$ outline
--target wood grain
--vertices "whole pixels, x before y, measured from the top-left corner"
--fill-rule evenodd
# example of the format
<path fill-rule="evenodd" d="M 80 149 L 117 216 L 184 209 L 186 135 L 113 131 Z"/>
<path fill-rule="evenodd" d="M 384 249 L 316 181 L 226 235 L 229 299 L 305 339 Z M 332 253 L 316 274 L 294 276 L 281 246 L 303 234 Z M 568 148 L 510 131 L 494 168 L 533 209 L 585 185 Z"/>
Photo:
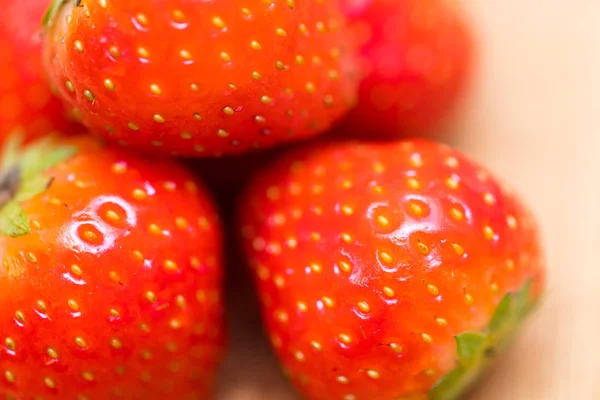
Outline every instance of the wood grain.
<path fill-rule="evenodd" d="M 454 145 L 487 165 L 519 191 L 534 209 L 542 227 L 547 248 L 549 288 L 544 304 L 529 322 L 513 349 L 501 359 L 493 374 L 482 383 L 472 396 L 472 400 L 600 400 L 600 362 L 600 234 L 600 13 L 600 2 L 593 0 L 463 0 L 479 36 L 481 60 L 477 76 L 462 119 L 456 128 L 461 136 Z M 222 376 L 218 400 L 285 400 L 294 398 L 279 373 L 267 344 L 261 338 L 258 320 L 245 288 L 235 286 L 233 290 L 232 349 Z"/>

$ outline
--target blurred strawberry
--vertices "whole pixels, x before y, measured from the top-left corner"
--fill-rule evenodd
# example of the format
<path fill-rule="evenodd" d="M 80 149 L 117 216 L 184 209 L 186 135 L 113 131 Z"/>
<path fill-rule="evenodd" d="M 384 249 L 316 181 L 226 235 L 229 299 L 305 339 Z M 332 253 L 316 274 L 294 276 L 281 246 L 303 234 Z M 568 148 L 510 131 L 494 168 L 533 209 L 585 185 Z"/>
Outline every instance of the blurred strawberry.
<path fill-rule="evenodd" d="M 215 373 L 223 353 L 224 329 L 221 289 L 222 274 L 221 225 L 214 206 L 204 188 L 185 170 L 173 162 L 139 158 L 121 149 L 110 149 L 88 138 L 56 139 L 47 138 L 22 149 L 10 145 L 2 161 L 4 171 L 0 184 L 0 336 L 0 397 L 8 399 L 49 399 L 71 400 L 94 399 L 208 399 L 213 389 Z"/>
<path fill-rule="evenodd" d="M 483 168 L 455 150 L 426 140 L 378 144 L 341 143 L 306 147 L 290 152 L 254 178 L 239 203 L 240 226 L 246 253 L 255 274 L 268 333 L 282 363 L 300 393 L 307 399 L 447 400 L 458 399 L 510 339 L 540 295 L 545 282 L 545 267 L 537 226 L 531 214 L 520 200 Z"/>
<path fill-rule="evenodd" d="M 339 135 L 370 139 L 386 138 L 393 139 L 402 136 L 425 135 L 437 135 L 453 113 L 459 99 L 466 89 L 473 67 L 474 46 L 472 34 L 457 6 L 446 0 L 342 0 L 345 13 L 349 16 L 352 28 L 362 46 L 362 60 L 364 79 L 360 86 L 358 106 L 338 129 Z"/>
<path fill-rule="evenodd" d="M 56 14 L 49 14 L 50 26 L 46 43 L 45 61 L 53 82 L 62 96 L 93 132 L 135 148 L 162 153 L 189 156 L 209 156 L 244 152 L 250 149 L 272 147 L 281 142 L 295 141 L 324 132 L 346 112 L 356 93 L 357 81 L 350 75 L 355 63 L 353 48 L 348 46 L 346 22 L 334 0 L 308 2 L 251 0 L 220 2 L 177 0 L 156 1 L 126 0 L 81 1 L 80 6 L 58 0 Z"/>
<path fill-rule="evenodd" d="M 41 22 L 48 4 L 48 0 L 24 0 L 2 2 L 2 23 L 0 29 L 0 142 L 4 141 L 7 136 L 18 128 L 29 138 L 40 137 L 54 130 L 65 130 L 69 124 L 66 119 L 60 101 L 51 94 L 50 87 L 46 81 L 42 65 Z"/>

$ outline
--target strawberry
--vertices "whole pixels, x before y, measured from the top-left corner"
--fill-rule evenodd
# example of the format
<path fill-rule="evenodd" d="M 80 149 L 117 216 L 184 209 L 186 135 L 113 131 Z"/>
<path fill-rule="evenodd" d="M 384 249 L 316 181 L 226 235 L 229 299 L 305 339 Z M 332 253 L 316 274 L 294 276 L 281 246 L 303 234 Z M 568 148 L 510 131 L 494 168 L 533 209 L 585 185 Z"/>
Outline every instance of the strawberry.
<path fill-rule="evenodd" d="M 359 103 L 339 129 L 338 134 L 360 138 L 394 138 L 417 135 L 428 136 L 439 135 L 453 115 L 459 100 L 466 90 L 472 70 L 474 54 L 472 32 L 458 9 L 446 0 L 379 0 L 365 1 L 343 0 L 344 11 L 350 19 L 351 27 L 361 45 L 363 79 L 359 91 Z"/>
<path fill-rule="evenodd" d="M 53 131 L 67 129 L 71 123 L 66 119 L 60 101 L 51 93 L 50 88 L 45 79 L 42 62 L 41 20 L 47 6 L 48 0 L 23 0 L 16 2 L 7 2 L 3 3 L 2 15 L 6 16 L 0 26 L 0 91 L 0 143 L 4 140 L 16 129 L 20 129 L 29 138 L 40 137 Z"/>
<path fill-rule="evenodd" d="M 214 205 L 200 184 L 185 170 L 172 162 L 139 158 L 120 149 L 112 149 L 83 136 L 70 139 L 49 138 L 24 148 L 11 145 L 3 159 L 5 173 L 1 181 L 0 242 L 0 397 L 8 399 L 162 399 L 168 396 L 178 399 L 206 399 L 212 390 L 214 373 L 223 351 L 224 341 L 221 291 L 221 229 Z"/>
<path fill-rule="evenodd" d="M 352 77 L 353 49 L 347 45 L 348 30 L 337 3 L 332 0 L 301 2 L 293 0 L 252 0 L 221 2 L 178 0 L 159 1 L 126 0 L 81 1 L 79 6 L 59 0 L 49 14 L 50 27 L 47 35 L 45 61 L 53 83 L 69 106 L 76 110 L 84 124 L 97 134 L 145 151 L 188 156 L 209 156 L 244 152 L 250 149 L 272 147 L 278 143 L 298 140 L 324 132 L 345 113 L 355 94 L 357 83 Z"/>
<path fill-rule="evenodd" d="M 239 202 L 240 225 L 246 254 L 255 274 L 266 326 L 274 348 L 296 387 L 307 399 L 329 400 L 396 399 L 448 400 L 457 398 L 487 365 L 492 355 L 502 349 L 543 290 L 545 279 L 544 260 L 535 220 L 524 204 L 485 169 L 450 147 L 424 140 L 370 144 L 342 143 L 303 147 L 285 155 L 255 177 Z"/>

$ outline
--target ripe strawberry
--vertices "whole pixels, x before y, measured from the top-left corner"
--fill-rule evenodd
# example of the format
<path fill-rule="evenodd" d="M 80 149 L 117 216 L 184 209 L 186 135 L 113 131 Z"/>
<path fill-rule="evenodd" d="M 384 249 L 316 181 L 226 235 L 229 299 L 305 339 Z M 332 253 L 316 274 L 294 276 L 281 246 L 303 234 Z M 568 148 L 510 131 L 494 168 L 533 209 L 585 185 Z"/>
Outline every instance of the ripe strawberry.
<path fill-rule="evenodd" d="M 350 74 L 354 59 L 347 42 L 348 33 L 337 3 L 332 0 L 310 2 L 253 0 L 221 2 L 178 0 L 151 2 L 138 0 L 116 1 L 112 0 L 90 1 L 83 0 L 78 8 L 69 2 L 59 8 L 52 22 L 47 39 L 45 60 L 54 84 L 68 104 L 77 110 L 84 124 L 100 135 L 144 150 L 191 156 L 208 156 L 243 152 L 249 149 L 272 147 L 277 143 L 297 140 L 323 132 L 346 111 L 355 94 L 357 84 Z"/>
<path fill-rule="evenodd" d="M 206 399 L 212 390 L 214 373 L 224 346 L 221 286 L 221 228 L 211 200 L 189 173 L 172 162 L 138 158 L 119 149 L 107 148 L 86 138 L 50 139 L 33 144 L 20 152 L 13 146 L 4 158 L 5 174 L 1 182 L 0 243 L 2 261 L 0 274 L 0 397 L 10 399 L 161 399 L 167 396 L 178 399 Z"/>
<path fill-rule="evenodd" d="M 41 21 L 48 4 L 48 0 L 24 0 L 16 2 L 5 2 L 2 6 L 2 13 L 5 17 L 0 25 L 0 94 L 0 143 L 16 129 L 21 129 L 28 138 L 40 137 L 53 131 L 67 129 L 69 123 L 65 117 L 59 100 L 51 94 L 50 87 L 46 81 L 42 66 Z"/>
<path fill-rule="evenodd" d="M 344 143 L 304 148 L 285 155 L 270 168 L 256 176 L 240 203 L 241 228 L 249 261 L 256 273 L 264 316 L 271 341 L 297 388 L 308 399 L 412 399 L 454 399 L 472 382 L 492 354 L 502 346 L 540 294 L 545 281 L 544 262 L 535 221 L 525 206 L 487 171 L 458 152 L 434 142 L 421 140 L 373 144 Z"/>
<path fill-rule="evenodd" d="M 466 88 L 473 64 L 473 44 L 472 33 L 459 11 L 446 0 L 381 0 L 365 1 L 343 0 L 344 10 L 351 20 L 351 26 L 362 46 L 363 81 L 360 86 L 358 104 L 338 131 L 342 135 L 363 138 L 396 138 L 403 136 L 438 134 L 452 115 L 458 101 Z"/>

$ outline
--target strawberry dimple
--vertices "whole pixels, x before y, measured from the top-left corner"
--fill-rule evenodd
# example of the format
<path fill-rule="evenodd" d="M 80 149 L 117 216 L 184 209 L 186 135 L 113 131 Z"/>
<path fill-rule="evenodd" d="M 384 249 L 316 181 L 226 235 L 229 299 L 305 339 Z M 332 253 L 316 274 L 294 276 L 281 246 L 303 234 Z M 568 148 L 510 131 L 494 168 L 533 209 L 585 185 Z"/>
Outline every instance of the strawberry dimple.
<path fill-rule="evenodd" d="M 346 111 L 357 86 L 351 73 L 353 53 L 347 43 L 345 22 L 334 2 L 296 3 L 291 1 L 236 3 L 223 7 L 217 3 L 171 1 L 159 8 L 135 1 L 120 3 L 84 3 L 82 7 L 65 6 L 58 16 L 47 43 L 46 60 L 52 80 L 70 107 L 74 107 L 84 123 L 95 132 L 137 148 L 190 156 L 199 156 L 242 152 L 259 147 L 271 147 L 280 142 L 297 140 L 324 132 Z M 71 22 L 64 22 L 67 15 Z"/>
<path fill-rule="evenodd" d="M 118 150 L 89 146 L 88 139 L 81 139 L 82 153 L 48 172 L 54 176 L 53 184 L 45 193 L 28 201 L 23 206 L 30 220 L 32 233 L 18 238 L 2 238 L 3 256 L 3 277 L 0 281 L 0 338 L 4 347 L 0 353 L 0 371 L 10 378 L 0 383 L 0 393 L 17 398 L 84 399 L 121 397 L 147 399 L 170 395 L 184 399 L 204 398 L 212 391 L 214 374 L 222 354 L 223 340 L 222 301 L 220 291 L 221 272 L 220 225 L 212 203 L 202 187 L 177 165 L 166 161 L 158 169 L 155 161 L 143 160 Z"/>
<path fill-rule="evenodd" d="M 392 398 L 424 394 L 456 365 L 455 337 L 465 331 L 484 331 L 503 296 L 522 287 L 529 278 L 534 282 L 533 298 L 537 296 L 543 284 L 543 262 L 535 224 L 520 201 L 479 166 L 452 149 L 431 142 L 414 141 L 388 144 L 333 144 L 317 147 L 310 146 L 288 153 L 253 180 L 240 203 L 241 229 L 250 263 L 256 274 L 267 328 L 274 346 L 300 392 L 307 398 Z"/>

